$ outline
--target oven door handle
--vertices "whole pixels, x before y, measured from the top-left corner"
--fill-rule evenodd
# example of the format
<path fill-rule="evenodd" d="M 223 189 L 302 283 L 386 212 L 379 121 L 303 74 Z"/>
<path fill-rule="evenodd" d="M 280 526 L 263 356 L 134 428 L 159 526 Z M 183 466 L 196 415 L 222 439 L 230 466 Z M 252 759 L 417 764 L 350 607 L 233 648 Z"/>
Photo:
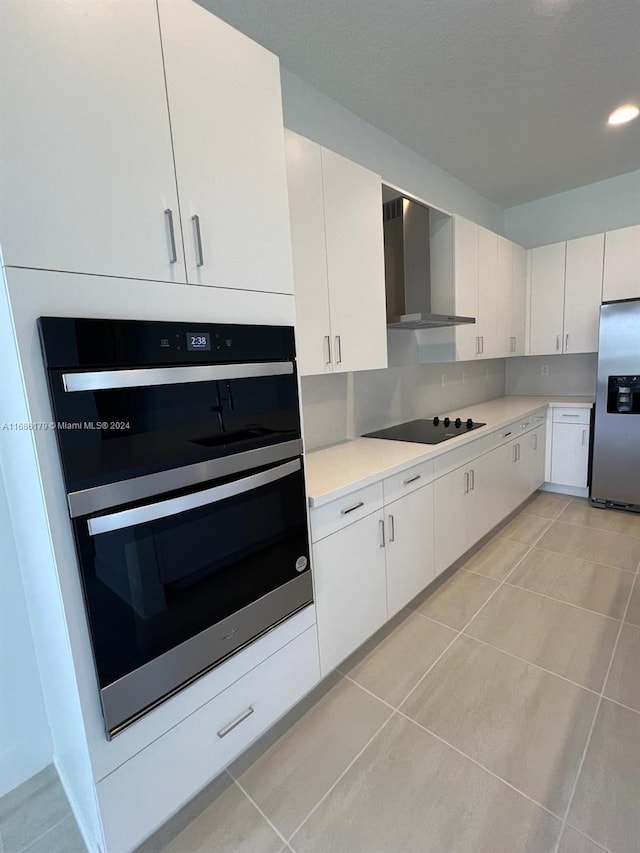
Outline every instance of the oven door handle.
<path fill-rule="evenodd" d="M 279 362 L 234 363 L 224 364 L 179 366 L 155 368 L 128 369 L 65 373 L 61 376 L 65 392 L 92 391 L 176 384 L 274 376 L 294 374 L 294 366 L 292 361 Z"/>
<path fill-rule="evenodd" d="M 87 520 L 89 536 L 95 536 L 182 513 L 186 511 L 216 503 L 249 491 L 284 478 L 300 470 L 302 465 L 299 458 L 271 469 L 228 483 L 198 492 L 106 515 L 91 518 Z"/>

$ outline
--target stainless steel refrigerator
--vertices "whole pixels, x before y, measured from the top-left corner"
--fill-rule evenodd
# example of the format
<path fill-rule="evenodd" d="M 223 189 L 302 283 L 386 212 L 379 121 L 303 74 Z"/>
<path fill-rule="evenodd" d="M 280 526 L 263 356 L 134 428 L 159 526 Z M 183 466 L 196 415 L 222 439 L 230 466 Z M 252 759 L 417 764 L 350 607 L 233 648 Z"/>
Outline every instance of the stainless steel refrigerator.
<path fill-rule="evenodd" d="M 640 299 L 602 304 L 600 319 L 597 388 L 592 452 L 591 499 L 595 506 L 621 508 L 640 512 Z"/>

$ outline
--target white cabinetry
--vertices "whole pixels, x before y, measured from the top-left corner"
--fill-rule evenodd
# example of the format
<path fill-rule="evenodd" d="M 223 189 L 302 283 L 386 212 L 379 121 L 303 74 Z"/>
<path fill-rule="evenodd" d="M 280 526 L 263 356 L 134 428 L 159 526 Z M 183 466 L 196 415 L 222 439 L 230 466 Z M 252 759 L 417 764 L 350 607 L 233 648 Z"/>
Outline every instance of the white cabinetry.
<path fill-rule="evenodd" d="M 279 67 L 278 58 L 190 0 L 160 0 L 159 9 L 166 80 L 182 220 L 188 282 L 261 291 L 293 293 Z M 117 32 L 120 37 L 124 25 L 117 19 Z M 148 157 L 146 147 L 140 149 L 140 159 Z M 120 3 L 119 7 L 139 4 Z"/>
<path fill-rule="evenodd" d="M 0 239 L 4 265 L 150 279 L 185 281 L 177 193 L 155 0 L 103 0 L 88 7 L 82 0 L 48 0 L 40 3 L 6 0 L 0 4 L 0 28 L 4 35 L 0 61 L 0 76 L 5 82 L 3 92 Z M 172 263 L 166 209 L 173 213 L 177 259 Z"/>
<path fill-rule="evenodd" d="M 300 374 L 307 375 L 328 372 L 344 372 L 387 367 L 387 353 L 381 182 L 379 177 L 358 165 L 297 135 L 287 132 L 287 164 L 289 179 L 289 201 L 291 218 Z"/>
<path fill-rule="evenodd" d="M 553 409 L 551 460 L 551 483 L 558 485 L 580 488 L 586 488 L 587 484 L 590 419 L 589 409 L 581 408 L 559 407 Z"/>
<path fill-rule="evenodd" d="M 510 356 L 521 356 L 525 354 L 526 348 L 526 336 L 527 302 L 526 298 L 527 288 L 526 265 L 526 250 L 517 244 L 511 243 L 512 259 L 511 315 L 511 328 L 509 352 Z"/>
<path fill-rule="evenodd" d="M 546 426 L 544 416 L 539 416 L 540 420 L 539 424 L 533 431 L 528 434 L 527 439 L 529 441 L 531 461 L 530 468 L 530 484 L 529 491 L 534 493 L 545 481 L 545 448 Z"/>
<path fill-rule="evenodd" d="M 506 354 L 501 351 L 501 340 L 503 330 L 498 328 L 498 308 L 499 304 L 498 283 L 498 235 L 480 226 L 478 232 L 478 314 L 477 323 L 479 340 L 478 353 L 482 358 L 494 358 Z"/>
<path fill-rule="evenodd" d="M 530 317 L 530 344 L 529 353 L 533 355 L 587 352 L 597 352 L 599 312 L 602 295 L 603 233 L 582 238 L 532 249 L 530 255 L 531 294 Z"/>
<path fill-rule="evenodd" d="M 629 227 L 607 232 L 605 236 L 603 290 L 603 301 L 609 301 L 623 299 L 640 298 L 640 224 Z"/>
<path fill-rule="evenodd" d="M 454 237 L 454 301 L 453 312 L 457 315 L 478 318 L 478 225 L 459 216 L 455 216 L 453 233 Z M 478 355 L 478 324 L 459 325 L 455 327 L 455 361 L 472 361 Z"/>

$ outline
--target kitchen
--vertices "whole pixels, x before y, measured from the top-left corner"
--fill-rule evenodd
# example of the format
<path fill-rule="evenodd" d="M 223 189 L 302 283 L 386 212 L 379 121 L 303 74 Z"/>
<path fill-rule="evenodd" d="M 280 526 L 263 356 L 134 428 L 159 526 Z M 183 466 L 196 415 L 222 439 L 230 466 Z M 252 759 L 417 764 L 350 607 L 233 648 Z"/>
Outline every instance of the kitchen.
<path fill-rule="evenodd" d="M 592 510 L 586 513 L 569 496 L 587 494 L 584 433 L 595 394 L 597 357 L 588 346 L 572 351 L 574 332 L 567 327 L 567 306 L 581 307 L 571 283 L 586 278 L 579 267 L 588 252 L 599 251 L 606 289 L 628 281 L 636 289 L 609 299 L 638 298 L 638 175 L 630 164 L 617 171 L 563 184 L 556 174 L 543 195 L 565 190 L 551 199 L 536 197 L 527 188 L 520 197 L 534 199 L 515 206 L 492 202 L 377 129 L 283 67 L 281 77 L 285 128 L 307 142 L 315 172 L 297 173 L 316 182 L 301 197 L 308 202 L 306 220 L 300 213 L 292 218 L 290 236 L 288 206 L 293 210 L 296 176 L 288 174 L 288 198 L 280 107 L 280 73 L 275 58 L 189 2 L 160 3 L 165 72 L 172 136 L 168 133 L 166 92 L 160 65 L 155 3 L 128 4 L 130 19 L 119 18 L 119 77 L 111 75 L 114 22 L 109 17 L 109 7 L 125 14 L 122 4 L 106 4 L 94 21 L 80 17 L 65 25 L 56 3 L 37 9 L 29 26 L 18 30 L 10 52 L 17 98 L 7 103 L 12 120 L 5 150 L 10 153 L 1 237 L 11 319 L 3 303 L 2 363 L 7 367 L 3 422 L 50 421 L 52 417 L 36 321 L 38 317 L 103 317 L 183 324 L 181 332 L 198 331 L 206 345 L 206 325 L 243 323 L 291 326 L 298 311 L 297 343 L 317 616 L 300 611 L 107 741 L 89 640 L 55 435 L 20 436 L 19 452 L 4 432 L 2 462 L 20 567 L 16 586 L 13 645 L 24 637 L 25 657 L 42 680 L 42 689 L 25 678 L 28 668 L 21 659 L 15 694 L 30 699 L 12 711 L 26 718 L 40 738 L 37 750 L 34 736 L 34 773 L 54 759 L 88 849 L 129 850 L 156 829 L 319 681 L 312 664 L 301 665 L 314 655 L 303 644 L 340 612 L 328 612 L 319 584 L 322 582 L 322 550 L 334 547 L 345 563 L 355 565 L 354 553 L 332 538 L 366 523 L 372 531 L 370 564 L 377 566 L 378 605 L 370 619 L 365 607 L 356 607 L 362 618 L 330 632 L 314 665 L 327 677 L 316 707 L 309 702 L 307 719 L 315 720 L 318 757 L 335 736 L 318 709 L 333 707 L 338 728 L 351 716 L 364 720 L 338 755 L 326 755 L 326 774 L 313 785 L 293 773 L 295 755 L 317 777 L 317 760 L 313 766 L 303 735 L 281 740 L 276 764 L 287 770 L 294 786 L 265 785 L 275 771 L 266 760 L 222 778 L 182 814 L 183 832 L 210 808 L 213 830 L 226 832 L 222 814 L 236 810 L 248 829 L 244 849 L 318 849 L 322 832 L 291 839 L 306 816 L 327 795 L 325 809 L 331 805 L 330 789 L 340 780 L 358 778 L 348 769 L 374 736 L 383 740 L 405 718 L 397 713 L 386 727 L 388 705 L 397 708 L 405 696 L 382 694 L 384 686 L 352 671 L 349 679 L 331 672 L 375 630 L 393 632 L 401 627 L 386 606 L 393 517 L 397 522 L 396 548 L 402 548 L 402 516 L 387 509 L 396 503 L 390 490 L 418 474 L 422 478 L 407 487 L 414 505 L 445 486 L 454 470 L 463 478 L 456 483 L 479 506 L 496 503 L 483 497 L 480 461 L 495 453 L 517 469 L 520 450 L 529 466 L 526 486 L 509 480 L 509 498 L 478 522 L 477 536 L 459 522 L 463 498 L 454 490 L 450 507 L 444 511 L 445 549 L 433 551 L 441 571 L 448 567 L 524 501 L 543 480 L 545 500 L 527 504 L 522 521 L 493 545 L 503 560 L 482 569 L 481 558 L 461 572 L 444 574 L 435 593 L 418 605 L 425 613 L 408 619 L 406 631 L 429 656 L 455 640 L 459 648 L 470 644 L 459 633 L 495 591 L 486 609 L 527 586 L 553 598 L 558 620 L 574 625 L 602 603 L 557 608 L 558 587 L 541 587 L 544 576 L 550 584 L 554 566 L 543 565 L 536 574 L 522 550 L 534 530 L 547 539 L 545 553 L 559 553 L 548 524 L 579 530 L 592 555 L 567 554 L 566 566 L 574 559 L 588 560 L 581 570 L 603 583 L 593 566 L 610 568 L 607 590 L 616 578 L 615 608 L 598 622 L 605 634 L 591 651 L 609 655 L 604 670 L 598 657 L 598 674 L 563 669 L 561 660 L 541 660 L 532 651 L 494 639 L 482 648 L 499 645 L 528 662 L 527 674 L 540 689 L 549 684 L 549 698 L 572 682 L 588 694 L 580 709 L 577 741 L 554 745 L 571 753 L 557 797 L 534 786 L 546 780 L 516 778 L 449 734 L 429 735 L 430 761 L 455 768 L 483 787 L 487 798 L 474 811 L 475 849 L 488 849 L 481 817 L 498 803 L 518 814 L 533 833 L 530 848 L 509 833 L 514 829 L 501 824 L 503 847 L 495 840 L 493 849 L 555 849 L 581 765 L 589 769 L 590 753 L 582 754 L 597 712 L 590 702 L 623 716 L 627 732 L 634 721 L 633 699 L 617 702 L 604 690 L 605 669 L 613 661 L 615 642 L 606 629 L 612 623 L 624 639 L 638 629 L 624 620 L 618 599 L 625 592 L 631 613 L 635 515 Z M 435 212 L 431 262 L 437 260 L 438 237 L 445 235 L 456 269 L 431 279 L 432 300 L 458 298 L 456 275 L 474 265 L 477 308 L 469 312 L 444 304 L 441 311 L 473 316 L 478 322 L 457 336 L 460 328 L 386 332 L 380 188 L 427 203 Z M 492 351 L 491 333 L 481 331 L 479 244 L 496 269 L 504 271 L 505 247 L 514 261 L 529 249 L 528 345 L 511 328 L 500 344 L 506 352 Z M 414 419 L 469 417 L 488 425 L 449 443 L 450 452 L 409 442 L 392 443 L 393 462 L 379 461 L 373 471 L 371 455 L 382 454 L 386 441 L 361 439 L 379 449 L 360 460 L 354 448 L 345 452 L 331 445 Z M 267 664 L 290 649 L 284 669 L 301 670 L 278 685 L 283 694 L 269 709 L 269 724 L 261 723 L 258 710 L 218 742 L 225 746 L 211 761 L 205 733 L 224 730 L 246 706 L 215 698 L 234 688 L 241 694 L 254 678 L 265 695 L 276 677 Z M 624 794 L 611 836 L 596 835 L 599 829 L 569 817 L 562 842 L 578 849 L 628 850 L 633 819 L 624 810 Z M 210 101 L 202 103 L 197 79 L 222 80 L 238 57 L 245 57 L 233 100 L 226 96 L 226 86 L 213 86 Z M 296 252 L 315 252 L 314 261 L 301 264 L 304 274 L 317 277 L 304 293 L 316 299 L 310 314 L 317 328 L 302 325 L 300 264 L 296 270 Z M 455 808 L 431 816 L 435 849 L 465 849 L 463 839 L 457 844 L 437 836 L 448 819 L 455 820 Z M 576 474 L 575 486 L 564 473 L 554 483 L 552 452 L 564 432 L 571 453 L 559 452 L 555 462 Z M 362 593 L 361 577 L 337 597 L 351 615 Z M 420 659 L 421 672 L 412 676 L 402 659 L 388 661 L 387 670 L 420 679 L 437 661 Z M 549 451 L 541 472 L 526 455 L 535 442 Z M 362 203 L 362 221 L 344 209 L 359 193 L 380 203 Z M 420 577 L 407 578 L 398 600 L 405 606 Z M 511 293 L 522 293 L 517 263 L 511 263 Z M 622 565 L 612 565 L 596 541 L 608 542 Z M 523 576 L 518 585 L 503 584 L 507 567 Z M 593 335 L 594 302 L 580 328 Z M 211 204 L 205 188 L 215 186 L 225 205 Z M 79 63 L 89 63 L 96 85 L 76 71 Z M 189 843 L 173 823 L 174 850 Z M 322 369 L 303 367 L 312 347 Z M 459 360 L 453 348 L 471 343 L 470 357 Z M 427 796 L 441 781 L 420 776 Z M 226 138 L 219 142 L 219 114 L 227 116 Z M 212 835 L 209 849 L 225 849 L 223 836 Z M 524 438 L 498 434 L 516 423 Z M 357 241 L 365 228 L 377 229 L 378 238 Z M 476 643 L 486 642 L 488 627 L 473 630 Z M 285 717 L 293 734 L 304 730 L 304 724 Z M 534 442 L 532 433 L 544 426 L 546 441 Z M 447 595 L 463 615 L 447 613 Z M 338 835 L 332 848 L 354 847 Z M 366 505 L 341 516 L 368 493 Z M 614 132 L 637 134 L 637 122 Z M 399 564 L 409 565 L 413 551 L 400 554 Z M 29 537 L 20 519 L 29 507 Z M 469 598 L 462 587 L 457 596 L 455 577 L 464 579 Z M 521 427 L 529 418 L 543 417 L 538 426 Z M 145 92 L 144 122 L 140 120 L 140 92 Z M 252 115 L 252 133 L 247 133 L 242 117 Z M 515 408 L 517 396 L 538 398 Z M 230 418 L 229 394 L 219 404 Z M 535 286 L 537 270 L 545 270 L 539 291 Z M 308 224 L 306 244 L 296 230 Z M 327 331 L 320 311 L 332 313 Z M 216 139 L 216 162 L 210 156 L 211 139 Z M 448 504 L 435 501 L 431 517 Z M 592 513 L 623 522 L 599 522 Z M 147 804 L 132 795 L 144 788 Z M 344 316 L 351 317 L 348 329 L 338 327 Z M 520 352 L 509 352 L 514 336 Z M 580 639 L 588 635 L 587 623 L 579 631 Z M 220 44 L 213 58 L 207 46 Z M 568 524 L 550 519 L 562 513 Z M 159 768 L 181 768 L 174 775 Z M 497 399 L 508 395 L 501 411 Z M 605 525 L 599 536 L 590 528 Z M 95 88 L 101 80 L 112 88 Z"/>

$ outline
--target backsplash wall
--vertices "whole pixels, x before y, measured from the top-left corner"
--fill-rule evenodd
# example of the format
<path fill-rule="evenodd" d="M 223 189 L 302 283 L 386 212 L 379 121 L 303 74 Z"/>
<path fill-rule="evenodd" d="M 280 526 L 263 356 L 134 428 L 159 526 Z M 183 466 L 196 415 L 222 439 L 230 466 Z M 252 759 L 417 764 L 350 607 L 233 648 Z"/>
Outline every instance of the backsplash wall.
<path fill-rule="evenodd" d="M 305 441 L 307 451 L 339 442 L 375 430 L 413 419 L 451 412 L 463 414 L 465 407 L 504 395 L 505 381 L 504 360 L 431 364 L 418 364 L 416 339 L 412 332 L 389 332 L 389 368 L 348 374 L 303 377 L 301 382 Z M 443 387 L 442 374 L 446 377 Z"/>
<path fill-rule="evenodd" d="M 516 395 L 551 395 L 587 396 L 595 394 L 597 369 L 597 353 L 584 353 L 578 354 L 535 356 L 507 359 L 505 373 L 505 394 Z M 549 366 L 549 375 L 542 375 L 543 366 Z"/>

